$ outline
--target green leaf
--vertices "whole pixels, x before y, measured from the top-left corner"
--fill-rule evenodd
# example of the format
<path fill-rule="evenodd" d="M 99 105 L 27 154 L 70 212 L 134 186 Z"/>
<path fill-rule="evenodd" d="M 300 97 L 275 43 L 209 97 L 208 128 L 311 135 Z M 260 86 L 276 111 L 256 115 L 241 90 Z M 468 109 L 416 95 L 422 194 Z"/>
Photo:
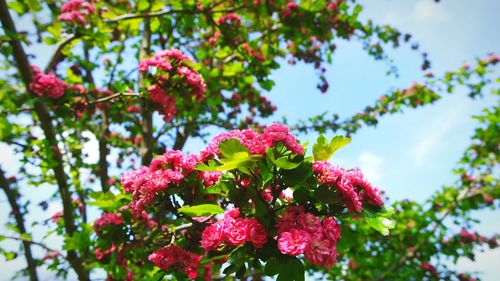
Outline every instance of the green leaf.
<path fill-rule="evenodd" d="M 305 202 L 307 201 L 309 196 L 309 192 L 306 188 L 302 187 L 293 192 L 293 196 L 294 200 L 295 200 L 300 203 Z"/>
<path fill-rule="evenodd" d="M 313 172 L 312 167 L 313 166 L 309 163 L 302 162 L 297 168 L 289 170 L 284 170 L 282 171 L 284 183 L 289 186 L 295 186 L 303 183 L 307 181 L 308 178 L 312 176 Z"/>
<path fill-rule="evenodd" d="M 337 203 L 341 201 L 341 198 L 338 193 L 334 190 L 324 186 L 320 186 L 315 190 L 314 195 L 315 200 L 328 204 L 333 204 Z"/>
<path fill-rule="evenodd" d="M 219 144 L 218 148 L 222 155 L 220 161 L 222 165 L 216 168 L 216 171 L 225 171 L 232 170 L 237 168 L 243 173 L 250 174 L 250 170 L 247 168 L 253 163 L 257 161 L 261 157 L 256 155 L 254 156 L 250 155 L 248 149 L 244 146 L 235 138 L 231 138 L 223 141 Z"/>
<path fill-rule="evenodd" d="M 319 161 L 325 161 L 329 160 L 334 153 L 339 149 L 352 141 L 350 140 L 352 139 L 341 136 L 336 136 L 328 143 L 326 138 L 322 135 L 320 135 L 317 140 L 317 141 L 313 146 L 313 152 L 314 160 Z"/>
<path fill-rule="evenodd" d="M 273 276 L 279 273 L 280 271 L 280 267 L 281 265 L 278 259 L 276 258 L 272 258 L 266 263 L 265 268 L 264 270 L 267 276 Z"/>
<path fill-rule="evenodd" d="M 213 204 L 203 204 L 199 205 L 193 206 L 186 205 L 178 209 L 178 212 L 182 213 L 188 216 L 193 217 L 209 216 L 210 215 L 223 213 L 224 211 L 220 206 Z"/>
<path fill-rule="evenodd" d="M 237 152 L 233 154 L 231 158 L 223 158 L 220 160 L 223 165 L 220 166 L 215 170 L 220 171 L 226 171 L 231 170 L 242 167 L 245 167 L 247 164 L 256 161 L 251 157 L 249 153 L 245 152 Z"/>
<path fill-rule="evenodd" d="M 356 233 L 349 228 L 348 226 L 344 226 L 341 230 L 341 237 L 338 241 L 337 248 L 338 253 L 342 253 L 348 250 L 353 246 L 357 244 Z"/>
<path fill-rule="evenodd" d="M 249 152 L 247 148 L 243 145 L 241 143 L 238 139 L 232 138 L 231 138 L 221 142 L 218 147 L 218 148 L 222 155 L 226 158 L 231 158 L 235 153 L 240 152 L 245 152 L 249 155 Z"/>
<path fill-rule="evenodd" d="M 279 274 L 276 280 L 293 281 L 291 280 L 302 281 L 305 279 L 305 271 L 303 263 L 297 258 L 288 256 L 281 255 L 277 257 L 270 258 L 266 264 L 264 270 L 267 275 L 272 276 Z"/>
<path fill-rule="evenodd" d="M 27 9 L 27 7 L 24 3 L 16 1 L 12 2 L 10 2 L 7 4 L 9 8 L 10 9 L 21 15 L 25 13 Z"/>
<path fill-rule="evenodd" d="M 291 170 L 296 168 L 304 161 L 297 162 L 293 162 L 289 161 L 288 156 L 283 156 L 277 159 L 275 159 L 273 149 L 269 148 L 267 149 L 266 150 L 266 154 L 269 160 L 274 164 L 280 168 L 286 170 Z"/>
<path fill-rule="evenodd" d="M 217 171 L 217 164 L 215 161 L 211 160 L 209 160 L 208 165 L 207 165 L 203 163 L 197 163 L 195 167 L 195 169 L 201 171 L 210 172 Z"/>
<path fill-rule="evenodd" d="M 293 162 L 289 161 L 287 156 L 283 156 L 275 160 L 274 164 L 280 168 L 287 170 L 291 170 L 296 168 L 303 162 Z"/>
<path fill-rule="evenodd" d="M 379 232 L 385 236 L 390 234 L 389 230 L 395 228 L 395 222 L 387 218 L 393 214 L 395 210 L 387 207 L 382 209 L 382 211 L 378 212 L 373 212 L 367 209 L 363 209 L 362 213 L 365 221 L 372 227 Z"/>

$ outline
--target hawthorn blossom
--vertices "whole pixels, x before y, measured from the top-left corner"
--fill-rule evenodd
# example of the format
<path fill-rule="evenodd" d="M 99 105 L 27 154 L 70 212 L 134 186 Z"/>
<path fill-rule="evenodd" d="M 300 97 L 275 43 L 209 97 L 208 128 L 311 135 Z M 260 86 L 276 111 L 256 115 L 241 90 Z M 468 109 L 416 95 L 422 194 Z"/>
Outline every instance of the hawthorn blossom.
<path fill-rule="evenodd" d="M 296 229 L 292 229 L 288 232 L 284 232 L 279 235 L 278 242 L 278 248 L 281 253 L 290 255 L 295 256 L 302 254 L 308 245 L 308 243 L 311 238 L 308 232 L 302 230 Z"/>
<path fill-rule="evenodd" d="M 262 155 L 265 154 L 266 149 L 275 145 L 280 142 L 286 147 L 294 153 L 299 155 L 303 155 L 303 148 L 285 125 L 277 123 L 275 123 L 265 128 L 262 134 L 250 129 L 240 130 L 235 130 L 222 133 L 214 137 L 204 150 L 199 154 L 202 161 L 209 157 L 215 157 L 221 154 L 218 149 L 220 143 L 228 139 L 234 138 L 240 141 L 241 144 L 247 148 L 251 154 L 258 154 Z"/>
<path fill-rule="evenodd" d="M 108 225 L 120 225 L 124 222 L 121 216 L 117 214 L 113 213 L 103 213 L 100 218 L 99 218 L 95 221 L 93 226 L 95 231 L 98 235 L 102 234 L 102 228 L 103 228 Z"/>
<path fill-rule="evenodd" d="M 61 218 L 62 218 L 64 213 L 62 212 L 64 211 L 58 211 L 52 215 L 51 220 L 52 222 L 57 223 L 58 223 Z"/>
<path fill-rule="evenodd" d="M 67 89 L 68 89 L 68 85 L 63 81 L 59 79 L 53 74 L 46 74 L 39 72 L 33 75 L 31 82 L 29 85 L 29 89 L 37 95 L 40 96 L 48 97 L 52 99 L 56 99 L 62 97 Z"/>
<path fill-rule="evenodd" d="M 304 253 L 305 257 L 311 264 L 315 265 L 319 265 L 327 269 L 331 268 L 335 264 L 337 255 L 336 247 L 335 242 L 328 239 L 313 237 L 310 241 L 307 248 Z"/>
<path fill-rule="evenodd" d="M 138 170 L 131 171 L 122 175 L 121 182 L 124 187 L 125 192 L 131 192 L 133 199 L 130 206 L 135 217 L 140 216 L 144 207 L 154 202 L 157 193 L 166 190 L 172 184 L 179 184 L 188 175 L 193 172 L 197 162 L 198 157 L 190 154 L 185 154 L 180 151 L 170 150 L 163 155 L 153 160 L 149 167 L 142 167 Z"/>
<path fill-rule="evenodd" d="M 230 25 L 237 25 L 237 26 L 241 25 L 241 17 L 237 14 L 233 13 L 229 13 L 221 17 L 217 20 L 217 24 L 221 25 L 225 24 Z"/>
<path fill-rule="evenodd" d="M 341 236 L 340 231 L 340 227 L 336 222 L 333 217 L 326 217 L 322 221 L 312 213 L 305 213 L 303 208 L 299 206 L 291 206 L 282 215 L 277 218 L 277 223 L 275 226 L 278 236 L 278 248 L 281 253 L 293 256 L 299 255 L 303 253 L 308 261 L 315 265 L 319 265 L 327 269 L 331 268 L 336 261 L 337 253 L 336 249 L 338 240 Z"/>
<path fill-rule="evenodd" d="M 194 102 L 200 102 L 205 98 L 206 87 L 205 83 L 200 73 L 192 68 L 193 62 L 191 58 L 185 55 L 179 49 L 171 49 L 165 50 L 141 61 L 138 68 L 140 72 L 151 72 L 154 82 L 148 89 L 150 97 L 160 114 L 164 115 L 164 120 L 169 123 L 176 114 L 176 100 L 178 96 L 174 93 L 169 92 L 169 89 L 176 89 L 182 93 L 182 98 L 186 99 L 185 93 L 194 98 Z M 182 79 L 175 79 L 174 76 L 180 78 Z"/>
<path fill-rule="evenodd" d="M 317 161 L 312 164 L 313 171 L 316 173 L 316 177 L 319 182 L 331 188 L 340 190 L 345 204 L 351 212 L 361 212 L 362 208 L 362 202 L 360 197 L 352 181 L 355 177 L 350 177 L 348 172 L 344 169 L 340 167 L 335 167 L 330 163 L 326 161 Z M 373 192 L 369 193 L 365 190 L 367 198 L 371 198 L 369 196 L 376 196 Z M 373 197 L 373 201 L 378 202 L 375 197 Z"/>
<path fill-rule="evenodd" d="M 257 248 L 262 248 L 267 242 L 267 233 L 265 227 L 255 219 L 247 219 L 247 241 L 251 242 L 254 247 Z"/>
<path fill-rule="evenodd" d="M 200 260 L 203 257 L 187 251 L 177 246 L 168 246 L 158 250 L 154 252 L 148 256 L 148 260 L 150 261 L 160 268 L 166 271 L 175 266 L 180 266 L 187 275 L 189 279 L 196 279 L 198 276 L 198 269 L 200 265 Z"/>
<path fill-rule="evenodd" d="M 91 14 L 95 12 L 96 10 L 92 3 L 87 2 L 83 0 L 69 0 L 62 6 L 60 11 L 61 13 L 58 18 L 59 20 L 67 22 L 77 22 L 83 25 L 87 24 L 87 17 Z"/>
<path fill-rule="evenodd" d="M 243 218 L 239 217 L 240 213 L 238 208 L 227 210 L 224 214 L 224 218 L 206 227 L 202 233 L 201 240 L 201 245 L 206 251 L 217 250 L 220 245 L 223 244 L 234 246 L 238 246 L 250 242 L 256 248 L 262 248 L 267 242 L 267 232 L 264 226 L 255 218 Z"/>
<path fill-rule="evenodd" d="M 202 234 L 201 239 L 201 245 L 206 251 L 217 250 L 218 246 L 223 242 L 223 224 L 218 222 L 218 223 L 211 224 L 210 226 L 206 227 Z"/>
<path fill-rule="evenodd" d="M 203 171 L 201 172 L 200 173 L 200 177 L 203 181 L 205 187 L 213 186 L 216 185 L 219 180 L 221 176 L 221 172 L 209 172 Z"/>

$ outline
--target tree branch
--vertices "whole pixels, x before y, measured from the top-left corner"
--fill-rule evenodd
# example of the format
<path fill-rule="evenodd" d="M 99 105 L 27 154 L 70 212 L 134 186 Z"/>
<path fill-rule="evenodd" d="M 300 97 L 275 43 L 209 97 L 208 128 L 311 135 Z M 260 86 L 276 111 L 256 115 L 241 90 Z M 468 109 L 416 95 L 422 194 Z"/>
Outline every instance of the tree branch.
<path fill-rule="evenodd" d="M 54 173 L 63 205 L 63 210 L 64 224 L 67 234 L 71 236 L 76 231 L 71 194 L 68 186 L 63 164 L 62 156 L 54 152 L 49 155 L 49 161 L 55 163 L 51 167 Z M 41 101 L 37 99 L 34 104 L 36 114 L 40 122 L 46 138 L 48 148 L 57 147 L 57 142 L 53 125 L 51 121 L 51 116 L 46 106 Z M 11 39 L 10 43 L 13 49 L 13 55 L 25 86 L 29 89 L 29 85 L 31 81 L 32 74 L 29 62 L 21 42 L 17 39 Z M 17 34 L 16 28 L 9 12 L 7 4 L 5 0 L 0 0 L 0 18 L 4 29 L 7 34 Z M 68 260 L 81 281 L 85 281 L 89 280 L 88 273 L 83 266 L 83 262 L 73 249 L 68 252 Z M 35 98 L 38 96 L 29 90 L 30 95 Z"/>
<path fill-rule="evenodd" d="M 64 259 L 68 260 L 68 258 L 60 253 L 60 252 L 49 247 L 45 244 L 40 242 L 34 241 L 31 239 L 24 237 L 19 237 L 7 235 L 4 235 L 0 234 L 0 237 L 7 238 L 5 239 L 10 239 L 14 240 L 21 241 L 24 243 L 35 245 L 40 247 L 50 252 L 55 252 L 60 254 Z"/>
<path fill-rule="evenodd" d="M 7 197 L 7 199 L 11 207 L 16 223 L 18 229 L 20 234 L 22 235 L 27 233 L 24 221 L 23 213 L 17 201 L 19 195 L 17 190 L 11 188 L 9 182 L 5 177 L 4 172 L 0 166 L 0 186 L 4 191 Z M 28 267 L 27 267 L 31 281 L 37 281 L 38 279 L 36 268 L 37 267 L 36 262 L 33 257 L 31 250 L 30 243 L 26 241 L 23 241 L 24 252 Z"/>
<path fill-rule="evenodd" d="M 142 133 L 141 146 L 140 155 L 141 153 L 141 161 L 142 165 L 147 166 L 151 162 L 153 155 L 154 146 L 153 131 L 153 117 L 152 111 L 149 104 L 147 100 L 141 100 L 141 113 L 143 125 Z M 139 60 L 150 54 L 151 40 L 151 34 L 150 21 L 148 17 L 144 19 L 144 25 L 143 38 L 141 48 L 139 52 Z M 144 87 L 144 82 L 145 76 L 141 73 L 139 73 L 138 87 L 139 89 Z"/>
<path fill-rule="evenodd" d="M 171 9 L 158 11 L 154 12 L 135 14 L 126 14 L 110 19 L 103 20 L 104 22 L 111 23 L 128 20 L 136 19 L 141 18 L 148 19 L 158 17 L 165 15 L 174 14 L 187 14 L 208 13 L 212 14 L 233 12 L 243 7 L 244 6 L 239 6 L 225 9 L 215 10 L 210 10 L 213 8 L 211 7 L 207 9 L 200 10 L 196 9 L 188 10 L 181 10 Z"/>
<path fill-rule="evenodd" d="M 63 53 L 62 55 L 62 50 L 65 46 L 69 44 L 74 40 L 80 37 L 80 34 L 76 33 L 65 38 L 57 44 L 53 54 L 52 55 L 47 65 L 44 70 L 45 74 L 46 73 L 53 71 L 57 65 L 64 57 Z"/>

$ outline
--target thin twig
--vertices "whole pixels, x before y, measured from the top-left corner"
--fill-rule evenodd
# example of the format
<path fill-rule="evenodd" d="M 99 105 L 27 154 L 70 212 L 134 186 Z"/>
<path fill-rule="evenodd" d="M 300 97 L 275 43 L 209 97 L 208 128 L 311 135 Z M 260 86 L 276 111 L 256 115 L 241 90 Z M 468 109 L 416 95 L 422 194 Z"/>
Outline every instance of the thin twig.
<path fill-rule="evenodd" d="M 7 239 L 10 239 L 25 242 L 34 245 L 38 246 L 50 252 L 56 252 L 62 257 L 65 259 L 67 259 L 68 258 L 59 251 L 49 247 L 45 244 L 40 242 L 38 242 L 26 237 L 19 237 L 7 235 L 0 234 L 0 237 Z"/>
<path fill-rule="evenodd" d="M 126 96 L 137 97 L 140 95 L 137 93 L 115 93 L 115 94 L 102 98 L 95 100 L 89 102 L 89 104 L 94 104 L 96 103 L 108 101 L 119 97 Z"/>
<path fill-rule="evenodd" d="M 65 38 L 57 44 L 53 54 L 52 55 L 47 65 L 44 70 L 45 73 L 47 73 L 54 70 L 55 66 L 57 65 L 61 58 L 62 54 L 62 50 L 63 48 L 74 40 L 80 37 L 80 35 L 76 33 Z"/>

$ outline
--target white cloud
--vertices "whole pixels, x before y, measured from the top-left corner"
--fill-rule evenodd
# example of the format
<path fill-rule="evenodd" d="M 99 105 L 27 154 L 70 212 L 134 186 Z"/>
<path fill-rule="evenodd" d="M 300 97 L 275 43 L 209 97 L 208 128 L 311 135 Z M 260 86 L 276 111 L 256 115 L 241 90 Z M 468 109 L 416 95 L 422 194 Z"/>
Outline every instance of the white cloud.
<path fill-rule="evenodd" d="M 424 24 L 428 24 L 441 23 L 450 21 L 452 17 L 450 12 L 442 5 L 437 4 L 432 1 L 426 0 L 420 0 L 415 3 L 413 7 L 411 16 L 413 20 L 419 23 Z"/>
<path fill-rule="evenodd" d="M 445 138 L 452 129 L 460 125 L 461 122 L 464 122 L 463 117 L 466 113 L 471 105 L 471 100 L 462 100 L 457 103 L 453 101 L 449 102 L 448 110 L 444 113 L 430 113 L 437 117 L 434 119 L 432 124 L 424 128 L 421 133 L 421 137 L 417 141 L 413 153 L 414 165 L 421 166 L 428 161 L 429 156 L 439 148 L 440 144 L 444 143 Z"/>
<path fill-rule="evenodd" d="M 360 154 L 358 159 L 359 167 L 367 179 L 372 182 L 379 182 L 382 177 L 381 167 L 384 159 L 381 157 L 374 154 L 370 152 L 364 152 Z"/>

